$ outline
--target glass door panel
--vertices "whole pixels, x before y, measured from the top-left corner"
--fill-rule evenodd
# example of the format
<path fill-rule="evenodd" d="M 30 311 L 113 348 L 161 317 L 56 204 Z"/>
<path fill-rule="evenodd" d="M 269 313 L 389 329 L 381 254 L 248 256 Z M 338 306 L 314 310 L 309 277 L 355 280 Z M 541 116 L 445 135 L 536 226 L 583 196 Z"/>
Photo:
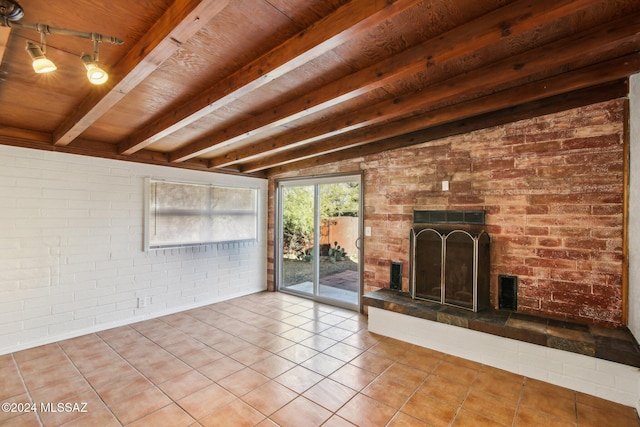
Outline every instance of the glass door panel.
<path fill-rule="evenodd" d="M 360 233 L 360 217 L 359 213 L 360 197 L 360 186 L 358 181 L 322 184 L 319 185 L 319 218 L 320 222 L 319 243 L 319 287 L 318 292 L 321 297 L 357 304 L 359 293 L 359 253 L 358 244 Z"/>
<path fill-rule="evenodd" d="M 314 217 L 315 205 L 315 186 L 311 185 L 303 186 L 287 186 L 282 188 L 282 243 L 280 287 L 309 295 L 314 295 L 315 271 L 315 221 Z"/>

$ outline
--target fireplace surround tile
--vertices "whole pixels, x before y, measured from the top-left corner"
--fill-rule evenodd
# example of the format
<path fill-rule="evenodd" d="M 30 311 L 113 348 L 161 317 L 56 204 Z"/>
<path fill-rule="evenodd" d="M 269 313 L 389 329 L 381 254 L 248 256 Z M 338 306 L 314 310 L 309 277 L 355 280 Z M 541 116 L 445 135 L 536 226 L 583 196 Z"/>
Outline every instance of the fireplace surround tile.
<path fill-rule="evenodd" d="M 488 309 L 477 313 L 428 301 L 412 299 L 409 293 L 387 289 L 381 289 L 363 296 L 363 305 L 378 308 L 437 322 L 539 345 L 589 356 L 640 368 L 640 349 L 633 335 L 625 328 L 611 329 L 595 325 L 588 325 L 551 319 L 547 319 L 503 310 Z"/>

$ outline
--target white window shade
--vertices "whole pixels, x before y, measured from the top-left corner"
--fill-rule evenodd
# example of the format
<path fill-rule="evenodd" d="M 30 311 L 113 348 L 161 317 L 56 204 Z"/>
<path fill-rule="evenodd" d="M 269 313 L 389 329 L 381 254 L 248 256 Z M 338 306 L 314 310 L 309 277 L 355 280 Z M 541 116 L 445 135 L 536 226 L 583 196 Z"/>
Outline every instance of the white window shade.
<path fill-rule="evenodd" d="M 181 246 L 188 246 L 212 243 L 251 240 L 257 240 L 258 204 L 258 190 L 254 188 L 237 188 L 209 185 L 149 180 L 146 247 L 150 249 Z"/>

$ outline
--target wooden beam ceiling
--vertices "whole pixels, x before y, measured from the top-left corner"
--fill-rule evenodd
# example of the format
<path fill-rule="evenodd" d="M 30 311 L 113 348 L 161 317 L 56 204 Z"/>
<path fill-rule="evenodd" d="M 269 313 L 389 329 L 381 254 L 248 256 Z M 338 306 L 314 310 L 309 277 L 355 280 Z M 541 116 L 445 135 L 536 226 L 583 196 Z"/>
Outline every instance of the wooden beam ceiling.
<path fill-rule="evenodd" d="M 53 140 L 55 145 L 60 146 L 68 145 L 85 130 L 101 117 L 153 72 L 167 59 L 179 49 L 182 44 L 200 30 L 226 6 L 229 0 L 189 0 L 175 2 L 126 55 L 117 65 L 112 73 L 116 78 L 110 80 L 107 93 L 93 92 L 91 96 L 85 98 L 75 110 L 54 132 Z"/>
<path fill-rule="evenodd" d="M 135 134 L 119 147 L 121 154 L 130 154 L 149 145 L 155 141 L 188 125 L 238 98 L 249 94 L 258 88 L 271 82 L 298 67 L 337 47 L 346 40 L 368 29 L 382 20 L 389 18 L 416 4 L 418 0 L 354 0 L 279 46 L 218 83 L 196 98 L 179 107 L 170 114 L 153 123 Z M 170 155 L 170 161 L 186 160 L 200 153 L 192 149 L 188 156 Z"/>
<path fill-rule="evenodd" d="M 221 148 L 250 137 L 261 131 L 285 125 L 306 116 L 337 105 L 348 99 L 353 98 L 431 67 L 440 66 L 453 59 L 461 57 L 479 49 L 484 48 L 506 37 L 517 35 L 534 28 L 552 17 L 555 19 L 569 13 L 575 13 L 576 8 L 593 5 L 593 0 L 588 0 L 577 3 L 569 1 L 541 1 L 534 4 L 519 2 L 504 7 L 435 38 L 431 39 L 360 71 L 329 84 L 293 101 L 271 109 L 247 123 L 240 123 L 233 127 L 227 128 L 185 147 L 172 155 L 172 161 L 180 161 L 197 152 L 200 147 Z M 253 150 L 235 151 L 210 159 L 210 168 L 224 167 L 253 157 L 263 151 Z M 469 41 L 473 34 L 473 42 Z"/>
<path fill-rule="evenodd" d="M 618 80 L 599 86 L 576 91 L 517 105 L 505 109 L 483 114 L 433 127 L 425 128 L 421 130 L 379 140 L 369 141 L 369 143 L 357 143 L 343 149 L 321 155 L 314 155 L 307 158 L 298 157 L 294 162 L 277 165 L 273 164 L 269 166 L 270 176 L 329 164 L 347 159 L 359 158 L 401 148 L 404 148 L 448 137 L 471 132 L 489 127 L 498 126 L 547 114 L 555 113 L 582 106 L 609 100 L 615 97 L 622 97 L 627 94 L 628 88 L 626 80 Z M 263 170 L 259 166 L 256 170 Z"/>
<path fill-rule="evenodd" d="M 598 102 L 625 95 L 619 93 L 621 84 L 617 81 L 615 91 L 597 90 L 594 98 L 585 97 L 583 93 L 589 93 L 588 89 L 627 76 L 629 72 L 640 68 L 640 53 L 636 53 L 572 72 L 503 91 L 496 94 L 445 107 L 397 122 L 361 130 L 330 141 L 320 151 L 317 146 L 305 146 L 282 155 L 276 155 L 243 164 L 242 172 L 251 173 L 291 163 L 287 170 L 324 164 L 366 154 L 379 153 L 382 146 L 384 150 L 400 148 L 428 141 L 431 139 L 415 138 L 416 133 L 430 135 L 429 129 L 440 127 L 499 111 L 510 111 L 510 109 L 545 99 L 554 102 L 560 94 L 573 94 L 576 90 L 580 95 L 576 99 Z M 518 117 L 519 120 L 536 116 L 541 109 L 536 108 L 531 115 Z M 365 145 L 373 151 L 367 151 L 361 147 Z M 542 110 L 547 114 L 550 108 Z M 552 112 L 560 111 L 552 108 Z M 286 170 L 280 167 L 279 171 Z M 402 141 L 399 145 L 396 141 Z"/>
<path fill-rule="evenodd" d="M 60 65 L 56 76 L 34 76 L 24 55 L 24 40 L 36 40 L 18 29 L 0 28 L 0 143 L 191 169 L 262 176 L 343 159 L 480 126 L 482 116 L 486 125 L 506 120 L 510 111 L 513 120 L 546 110 L 541 103 L 544 98 L 565 107 L 580 102 L 595 102 L 605 96 L 601 89 L 615 83 L 609 96 L 619 96 L 619 83 L 640 70 L 640 0 L 456 0 L 324 0 L 318 3 L 301 0 L 255 0 L 247 3 L 224 0 L 162 0 L 144 5 L 114 0 L 108 9 L 78 0 L 68 0 L 73 14 L 44 0 L 31 0 L 23 6 L 36 6 L 34 17 L 50 19 L 57 25 L 124 35 L 124 47 L 101 47 L 101 62 L 111 65 L 109 82 L 102 88 L 88 87 L 83 70 L 76 69 L 81 42 L 69 43 L 48 35 L 48 52 Z"/>
<path fill-rule="evenodd" d="M 283 106 L 283 110 L 292 109 L 299 113 L 304 112 L 315 105 L 313 101 L 324 96 L 335 102 L 341 102 L 340 97 L 348 95 L 339 91 L 346 87 L 354 87 L 364 90 L 362 82 L 376 82 L 402 77 L 405 72 L 415 72 L 419 69 L 446 67 L 448 61 L 488 46 L 499 39 L 516 35 L 535 27 L 548 18 L 548 14 L 558 16 L 567 11 L 566 2 L 547 4 L 539 9 L 522 2 L 518 2 L 438 37 L 390 58 L 382 64 L 376 65 L 320 89 L 300 99 Z M 427 86 L 428 96 L 418 95 L 392 99 L 359 111 L 347 118 L 341 128 L 334 122 L 315 129 L 309 128 L 300 133 L 290 135 L 272 142 L 267 146 L 252 146 L 211 159 L 209 166 L 213 168 L 227 166 L 245 160 L 251 160 L 260 155 L 282 151 L 281 149 L 331 137 L 364 126 L 390 120 L 425 109 L 451 98 L 464 97 L 466 92 L 476 90 L 481 93 L 485 88 L 506 83 L 513 78 L 521 78 L 525 70 L 515 69 L 513 63 L 528 63 L 527 74 L 531 75 L 531 70 L 539 71 L 548 66 L 539 59 L 540 52 L 551 48 L 546 46 L 537 51 L 482 68 L 466 75 L 454 76 L 446 82 L 439 82 L 432 88 Z M 227 143 L 235 135 L 246 137 L 252 133 L 247 124 L 241 124 L 242 128 L 231 132 L 225 130 L 217 137 L 210 138 L 207 143 L 219 146 Z M 271 109 L 264 116 L 270 117 L 277 114 L 277 109 Z M 471 34 L 475 35 L 473 42 L 462 43 L 462 39 L 468 40 Z M 498 76 L 503 81 L 491 80 L 485 76 Z M 263 118 L 259 116 L 249 124 L 260 123 Z M 288 122 L 300 118 L 291 113 Z M 566 47 L 561 42 L 561 46 L 573 52 L 573 47 Z M 277 126 L 285 124 L 283 120 L 273 124 Z M 317 147 L 320 153 L 323 143 Z M 376 80 L 374 75 L 380 76 L 380 80 Z M 581 2 L 585 5 L 591 2 Z M 361 78 L 361 73 L 367 77 Z"/>
<path fill-rule="evenodd" d="M 489 89 L 499 87 L 508 87 L 539 75 L 565 72 L 572 63 L 579 63 L 585 52 L 605 52 L 613 46 L 623 46 L 638 38 L 634 30 L 624 22 L 617 21 L 579 34 L 571 38 L 570 43 L 554 43 L 455 77 L 425 89 L 426 96 L 408 96 L 396 98 L 364 108 L 352 114 L 342 122 L 319 123 L 319 125 L 306 127 L 303 131 L 291 134 L 273 141 L 267 146 L 250 146 L 243 150 L 235 153 L 235 161 L 250 160 L 267 152 L 276 153 L 284 148 L 326 139 L 365 127 L 396 119 L 423 111 L 431 111 L 445 105 L 453 103 L 449 110 L 463 118 L 463 109 L 455 102 L 466 99 L 478 99 L 479 105 L 490 105 L 492 100 L 499 97 L 496 93 L 487 99 L 483 98 Z M 514 90 L 515 97 L 508 101 L 516 105 L 521 98 L 518 94 L 526 91 L 519 87 Z M 210 162 L 210 166 L 221 164 L 227 165 L 236 163 L 213 158 Z M 640 16 L 622 19 L 634 25 L 640 25 Z M 602 83 L 601 79 L 590 81 L 588 77 L 582 87 Z M 312 150 L 322 153 L 324 143 L 317 143 Z M 420 126 L 430 126 L 436 123 L 422 121 Z M 605 74 L 605 78 L 620 78 L 612 72 L 610 76 Z M 566 86 L 559 86 L 559 91 L 568 90 Z M 432 118 L 436 113 L 428 113 Z M 630 71 L 628 66 L 623 72 Z M 567 75 L 568 80 L 573 76 Z"/>

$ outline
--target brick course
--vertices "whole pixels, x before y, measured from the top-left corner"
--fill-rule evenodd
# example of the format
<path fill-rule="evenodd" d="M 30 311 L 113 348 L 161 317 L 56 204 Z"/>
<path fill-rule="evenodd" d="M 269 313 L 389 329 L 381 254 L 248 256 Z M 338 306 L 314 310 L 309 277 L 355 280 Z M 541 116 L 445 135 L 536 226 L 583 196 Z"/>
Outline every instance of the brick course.
<path fill-rule="evenodd" d="M 364 215 L 365 226 L 372 227 L 372 237 L 365 237 L 364 276 L 365 292 L 389 286 L 389 261 L 401 261 L 408 267 L 408 239 L 413 209 L 486 209 L 487 228 L 492 238 L 491 259 L 492 303 L 497 306 L 497 275 L 502 274 L 519 276 L 518 309 L 522 312 L 548 317 L 615 326 L 622 324 L 623 199 L 625 100 L 619 99 L 414 146 L 288 174 L 302 176 L 325 173 L 364 171 L 365 182 Z M 408 290 L 408 268 L 403 268 L 403 290 Z M 450 181 L 450 192 L 441 191 L 442 180 Z M 269 224 L 273 224 L 273 202 L 271 202 Z M 271 248 L 269 264 L 273 267 L 273 252 Z M 275 286 L 270 275 L 270 287 Z"/>

